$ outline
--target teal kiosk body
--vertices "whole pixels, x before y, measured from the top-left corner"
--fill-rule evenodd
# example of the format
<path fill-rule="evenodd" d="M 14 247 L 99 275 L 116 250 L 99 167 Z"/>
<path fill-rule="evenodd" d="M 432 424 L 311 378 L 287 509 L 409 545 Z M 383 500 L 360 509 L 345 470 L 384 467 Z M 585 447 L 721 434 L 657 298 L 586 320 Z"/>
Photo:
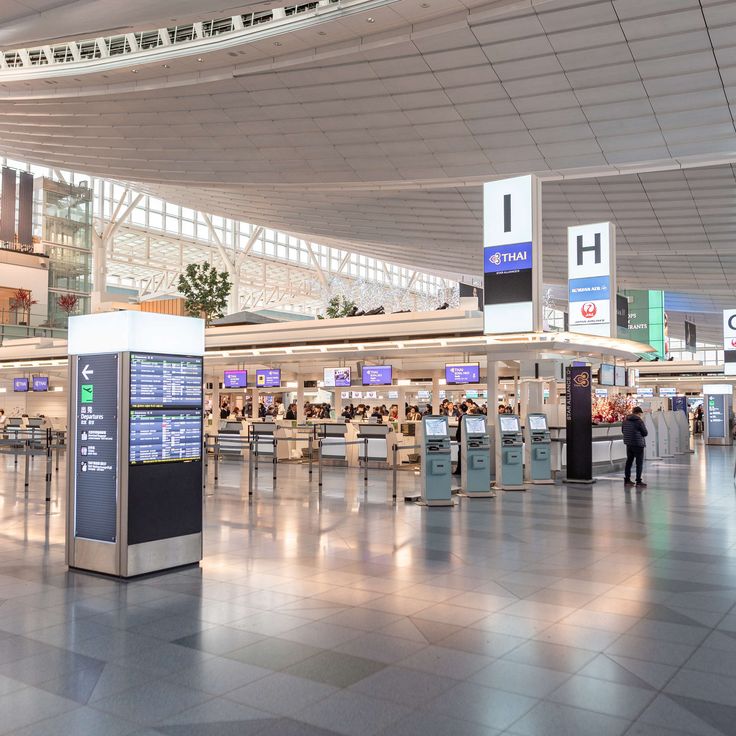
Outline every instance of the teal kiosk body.
<path fill-rule="evenodd" d="M 465 496 L 490 498 L 496 495 L 491 489 L 491 443 L 484 415 L 467 415 L 461 416 L 461 491 Z"/>
<path fill-rule="evenodd" d="M 551 440 L 546 415 L 541 413 L 530 413 L 527 417 L 527 421 L 525 429 L 526 464 L 527 480 L 534 484 L 553 484 L 551 465 Z"/>
<path fill-rule="evenodd" d="M 444 416 L 424 416 L 421 423 L 421 466 L 422 500 L 429 506 L 453 506 L 451 487 L 451 443 L 449 433 L 448 419 Z"/>
<path fill-rule="evenodd" d="M 527 490 L 524 481 L 524 446 L 519 417 L 515 415 L 499 415 L 498 419 L 497 470 L 496 486 L 503 490 Z"/>

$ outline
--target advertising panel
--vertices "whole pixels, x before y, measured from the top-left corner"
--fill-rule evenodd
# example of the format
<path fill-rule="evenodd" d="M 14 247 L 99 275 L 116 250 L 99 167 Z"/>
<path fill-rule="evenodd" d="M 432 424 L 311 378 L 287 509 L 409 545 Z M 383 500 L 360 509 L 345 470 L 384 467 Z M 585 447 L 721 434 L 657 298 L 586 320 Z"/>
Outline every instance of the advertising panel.
<path fill-rule="evenodd" d="M 570 331 L 605 336 L 616 336 L 616 326 L 612 318 L 612 300 L 615 294 L 615 227 L 611 222 L 568 227 L 568 270 L 569 326 Z"/>
<path fill-rule="evenodd" d="M 479 383 L 480 379 L 480 367 L 478 363 L 470 363 L 466 364 L 445 365 L 445 376 L 447 384 L 472 384 Z"/>
<path fill-rule="evenodd" d="M 723 338 L 724 360 L 724 375 L 736 375 L 736 309 L 723 310 Z"/>
<path fill-rule="evenodd" d="M 224 388 L 247 388 L 247 370 L 225 370 L 223 376 L 223 384 Z"/>
<path fill-rule="evenodd" d="M 383 385 L 392 385 L 392 365 L 382 365 L 380 366 L 363 366 L 362 371 L 362 386 Z"/>
<path fill-rule="evenodd" d="M 676 388 L 672 387 L 659 387 L 659 396 L 662 397 L 671 398 L 676 396 L 677 392 Z"/>
<path fill-rule="evenodd" d="M 539 214 L 541 195 L 539 180 L 531 175 L 485 183 L 483 191 L 484 213 L 484 286 L 483 290 L 484 312 L 484 333 L 495 334 L 533 331 L 539 327 L 538 311 L 540 302 L 541 265 L 536 262 L 538 249 L 541 245 Z"/>
<path fill-rule="evenodd" d="M 262 370 L 256 370 L 256 386 L 259 388 L 267 388 L 280 387 L 281 383 L 281 369 L 264 369 Z"/>
<path fill-rule="evenodd" d="M 351 369 L 348 367 L 339 367 L 335 368 L 323 368 L 323 383 L 325 387 L 349 387 L 351 384 Z"/>

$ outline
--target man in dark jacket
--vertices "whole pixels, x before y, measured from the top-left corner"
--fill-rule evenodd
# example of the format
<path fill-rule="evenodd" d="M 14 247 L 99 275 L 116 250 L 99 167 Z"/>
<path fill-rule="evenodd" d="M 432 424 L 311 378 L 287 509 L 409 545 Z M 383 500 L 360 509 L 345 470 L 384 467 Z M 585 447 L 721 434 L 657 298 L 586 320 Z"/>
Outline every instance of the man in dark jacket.
<path fill-rule="evenodd" d="M 622 425 L 623 440 L 627 450 L 624 485 L 628 487 L 632 486 L 631 475 L 632 464 L 636 462 L 636 482 L 637 492 L 641 491 L 647 484 L 642 481 L 642 472 L 644 453 L 648 431 L 642 418 L 643 410 L 638 406 L 633 409 L 631 414 L 626 417 Z"/>

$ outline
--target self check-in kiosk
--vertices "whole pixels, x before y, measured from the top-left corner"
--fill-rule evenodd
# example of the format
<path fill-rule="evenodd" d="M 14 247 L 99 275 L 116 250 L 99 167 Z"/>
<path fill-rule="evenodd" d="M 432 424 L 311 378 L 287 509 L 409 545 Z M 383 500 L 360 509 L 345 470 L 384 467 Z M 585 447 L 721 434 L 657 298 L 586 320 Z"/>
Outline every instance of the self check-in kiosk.
<path fill-rule="evenodd" d="M 484 415 L 466 415 L 461 418 L 461 489 L 464 495 L 471 497 L 492 497 L 496 494 L 491 490 L 491 443 Z"/>
<path fill-rule="evenodd" d="M 524 454 L 523 439 L 519 417 L 515 415 L 498 415 L 498 442 L 496 451 L 497 457 L 496 466 L 497 470 L 496 487 L 506 490 L 527 490 L 524 484 L 523 469 Z"/>
<path fill-rule="evenodd" d="M 527 417 L 525 430 L 526 470 L 526 479 L 534 484 L 552 484 L 551 457 L 551 440 L 546 415 L 541 413 L 529 413 Z"/>
<path fill-rule="evenodd" d="M 421 455 L 421 488 L 422 500 L 429 506 L 453 506 L 451 486 L 451 444 L 447 416 L 426 416 L 422 418 L 420 435 Z"/>

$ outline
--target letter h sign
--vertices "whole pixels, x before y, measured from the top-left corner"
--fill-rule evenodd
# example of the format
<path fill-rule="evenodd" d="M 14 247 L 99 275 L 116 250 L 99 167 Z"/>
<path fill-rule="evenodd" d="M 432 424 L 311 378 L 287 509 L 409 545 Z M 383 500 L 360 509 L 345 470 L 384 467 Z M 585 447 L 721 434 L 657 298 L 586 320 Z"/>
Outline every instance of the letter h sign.
<path fill-rule="evenodd" d="M 594 252 L 594 262 L 596 265 L 601 263 L 602 258 L 601 247 L 601 233 L 597 231 L 594 235 L 594 245 L 584 245 L 583 235 L 581 234 L 577 235 L 576 243 L 577 247 L 577 266 L 583 266 L 584 260 L 584 254 L 587 252 Z"/>

